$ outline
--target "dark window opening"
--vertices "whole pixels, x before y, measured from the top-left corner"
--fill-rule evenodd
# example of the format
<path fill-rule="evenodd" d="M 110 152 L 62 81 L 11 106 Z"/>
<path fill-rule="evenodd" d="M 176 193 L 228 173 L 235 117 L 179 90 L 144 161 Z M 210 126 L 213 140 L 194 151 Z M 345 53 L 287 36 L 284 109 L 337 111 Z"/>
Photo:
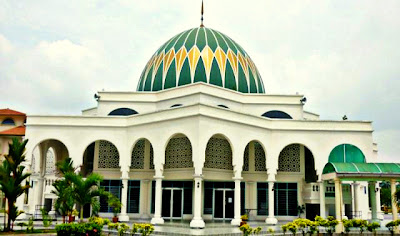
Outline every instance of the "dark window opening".
<path fill-rule="evenodd" d="M 217 106 L 219 107 L 223 107 L 221 108 L 229 109 L 229 107 L 225 105 L 220 104 L 220 105 Z"/>
<path fill-rule="evenodd" d="M 13 119 L 9 118 L 8 118 L 2 121 L 3 126 L 4 125 L 15 125 L 15 123 Z"/>
<path fill-rule="evenodd" d="M 170 107 L 170 108 L 179 107 L 183 105 L 181 104 L 175 104 Z"/>
<path fill-rule="evenodd" d="M 100 185 L 100 187 L 104 188 L 104 190 L 111 193 L 120 199 L 121 199 L 122 184 L 121 180 L 103 180 Z M 112 207 L 109 206 L 107 198 L 101 196 L 100 199 L 100 212 L 106 212 L 111 213 L 112 211 Z"/>
<path fill-rule="evenodd" d="M 111 116 L 128 116 L 138 114 L 138 112 L 132 109 L 128 108 L 120 108 L 116 109 L 112 111 L 107 115 Z"/>
<path fill-rule="evenodd" d="M 262 116 L 273 119 L 293 119 L 290 115 L 282 111 L 274 110 L 266 112 L 262 115 Z"/>

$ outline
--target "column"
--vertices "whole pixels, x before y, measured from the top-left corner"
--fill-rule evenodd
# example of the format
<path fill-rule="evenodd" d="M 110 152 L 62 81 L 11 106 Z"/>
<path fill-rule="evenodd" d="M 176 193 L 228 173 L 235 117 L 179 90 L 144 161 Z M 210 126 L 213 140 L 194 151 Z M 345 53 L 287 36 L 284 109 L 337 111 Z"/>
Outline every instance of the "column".
<path fill-rule="evenodd" d="M 339 223 L 336 227 L 336 233 L 341 233 L 343 232 L 342 213 L 342 196 L 341 187 L 341 183 L 340 179 L 337 178 L 333 181 L 335 181 L 335 208 L 336 218 L 339 222 Z"/>
<path fill-rule="evenodd" d="M 36 205 L 43 205 L 43 199 L 44 183 L 44 179 L 43 177 L 39 177 L 37 180 L 37 188 L 35 190 L 35 202 L 34 211 L 36 207 Z"/>
<path fill-rule="evenodd" d="M 190 223 L 190 227 L 193 228 L 203 228 L 205 227 L 205 223 L 203 219 L 202 218 L 201 212 L 202 200 L 202 191 L 203 187 L 202 186 L 203 180 L 201 175 L 194 175 L 194 207 L 193 218 Z"/>
<path fill-rule="evenodd" d="M 234 218 L 233 220 L 232 218 L 231 225 L 235 225 L 239 226 L 241 221 L 241 216 L 240 212 L 241 208 L 241 189 L 240 185 L 242 178 L 240 177 L 237 177 L 233 178 L 235 183 L 234 198 Z"/>
<path fill-rule="evenodd" d="M 377 182 L 376 185 L 376 201 L 377 215 L 377 219 L 382 220 L 383 220 L 383 217 L 381 209 L 381 205 L 380 190 L 381 190 L 380 186 L 380 182 Z"/>
<path fill-rule="evenodd" d="M 274 215 L 274 205 L 275 207 L 274 200 L 274 187 L 275 181 L 268 181 L 268 216 L 266 220 L 266 223 L 269 224 L 276 225 L 278 221 L 277 220 Z"/>
<path fill-rule="evenodd" d="M 393 220 L 397 220 L 398 218 L 397 204 L 395 198 L 393 197 L 396 191 L 396 181 L 395 179 L 391 179 L 390 181 L 391 187 L 391 192 L 392 208 L 392 214 Z"/>
<path fill-rule="evenodd" d="M 154 176 L 155 182 L 156 180 L 155 193 L 155 211 L 154 216 L 151 221 L 152 224 L 163 224 L 164 222 L 163 218 L 161 216 L 162 198 L 162 182 L 163 176 Z"/>
<path fill-rule="evenodd" d="M 358 218 L 362 218 L 362 217 L 359 210 L 359 183 L 355 182 L 353 183 L 354 193 L 354 200 L 353 198 L 354 204 L 354 212 L 353 214 Z"/>
<path fill-rule="evenodd" d="M 373 221 L 377 221 L 377 215 L 376 198 L 376 194 L 377 192 L 375 188 L 376 182 L 370 182 L 368 183 L 369 187 L 371 206 L 371 220 Z"/>
<path fill-rule="evenodd" d="M 320 202 L 320 216 L 324 218 L 326 217 L 326 213 L 325 196 L 325 182 L 321 180 L 319 183 Z"/>
<path fill-rule="evenodd" d="M 257 183 L 255 182 L 246 182 L 246 191 L 247 193 L 246 198 L 246 202 L 247 206 L 244 208 L 257 209 Z M 257 213 L 256 209 L 254 212 L 254 210 L 249 212 L 249 220 L 254 219 L 256 219 Z"/>
<path fill-rule="evenodd" d="M 151 187 L 151 183 L 150 180 L 141 180 L 140 185 L 140 203 L 139 208 L 140 218 L 142 219 L 146 219 L 150 218 L 150 212 L 151 204 L 149 204 L 151 201 L 151 197 L 150 192 L 151 194 L 151 188 L 149 192 L 149 185 Z"/>
<path fill-rule="evenodd" d="M 127 212 L 128 186 L 128 181 L 129 177 L 128 175 L 128 171 L 122 171 L 122 177 L 121 175 L 122 185 L 121 201 L 122 205 L 121 208 L 121 212 L 119 215 L 119 221 L 124 222 L 128 222 L 129 220 L 129 215 L 128 217 Z"/>

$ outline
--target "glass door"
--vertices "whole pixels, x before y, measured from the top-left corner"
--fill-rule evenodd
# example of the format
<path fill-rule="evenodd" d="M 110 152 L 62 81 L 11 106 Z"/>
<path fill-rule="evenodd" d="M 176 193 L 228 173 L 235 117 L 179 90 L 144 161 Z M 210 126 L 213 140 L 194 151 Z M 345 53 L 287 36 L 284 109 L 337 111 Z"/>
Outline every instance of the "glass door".
<path fill-rule="evenodd" d="M 168 219 L 178 219 L 182 218 L 183 202 L 183 190 L 180 188 L 165 188 L 163 189 L 162 200 L 162 217 Z"/>
<path fill-rule="evenodd" d="M 213 205 L 214 213 L 214 218 L 217 219 L 224 219 L 222 220 L 228 219 L 232 219 L 234 216 L 234 191 L 231 189 L 215 189 L 214 192 L 214 207 Z"/>

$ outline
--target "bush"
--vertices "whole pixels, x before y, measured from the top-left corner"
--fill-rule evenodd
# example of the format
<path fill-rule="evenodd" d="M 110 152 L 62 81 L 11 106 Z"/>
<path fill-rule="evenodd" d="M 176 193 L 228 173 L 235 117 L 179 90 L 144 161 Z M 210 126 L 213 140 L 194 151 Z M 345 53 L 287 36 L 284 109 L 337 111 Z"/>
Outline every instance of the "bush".
<path fill-rule="evenodd" d="M 359 228 L 360 232 L 361 235 L 367 226 L 368 224 L 368 222 L 366 220 L 358 219 L 353 219 L 352 221 L 353 227 L 355 227 Z"/>
<path fill-rule="evenodd" d="M 57 225 L 56 226 L 55 228 L 58 236 L 100 236 L 102 231 L 103 226 L 92 222 L 88 222 L 90 223 L 65 223 Z"/>
<path fill-rule="evenodd" d="M 151 224 L 142 223 L 144 224 L 138 224 L 134 223 L 132 227 L 132 234 L 140 233 L 143 236 L 147 236 L 151 234 L 154 230 L 154 226 Z"/>
<path fill-rule="evenodd" d="M 343 219 L 343 226 L 345 230 L 346 233 L 349 233 L 350 232 L 350 228 L 353 227 L 353 220 L 349 220 Z"/>
<path fill-rule="evenodd" d="M 367 225 L 367 230 L 374 233 L 375 234 L 377 229 L 380 227 L 380 224 L 376 222 L 372 222 Z"/>

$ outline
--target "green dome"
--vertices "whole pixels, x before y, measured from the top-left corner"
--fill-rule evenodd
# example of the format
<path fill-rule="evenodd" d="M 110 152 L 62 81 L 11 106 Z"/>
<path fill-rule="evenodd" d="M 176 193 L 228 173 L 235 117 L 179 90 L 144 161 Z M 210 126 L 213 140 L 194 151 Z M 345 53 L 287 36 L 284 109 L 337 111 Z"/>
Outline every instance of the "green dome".
<path fill-rule="evenodd" d="M 235 42 L 227 36 L 215 30 L 203 27 L 198 27 L 183 32 L 175 36 L 168 41 L 156 51 L 147 64 L 142 73 L 137 87 L 137 91 L 159 91 L 161 90 L 198 82 L 202 82 L 245 93 L 263 93 L 265 92 L 262 80 L 255 65 L 246 52 Z"/>

